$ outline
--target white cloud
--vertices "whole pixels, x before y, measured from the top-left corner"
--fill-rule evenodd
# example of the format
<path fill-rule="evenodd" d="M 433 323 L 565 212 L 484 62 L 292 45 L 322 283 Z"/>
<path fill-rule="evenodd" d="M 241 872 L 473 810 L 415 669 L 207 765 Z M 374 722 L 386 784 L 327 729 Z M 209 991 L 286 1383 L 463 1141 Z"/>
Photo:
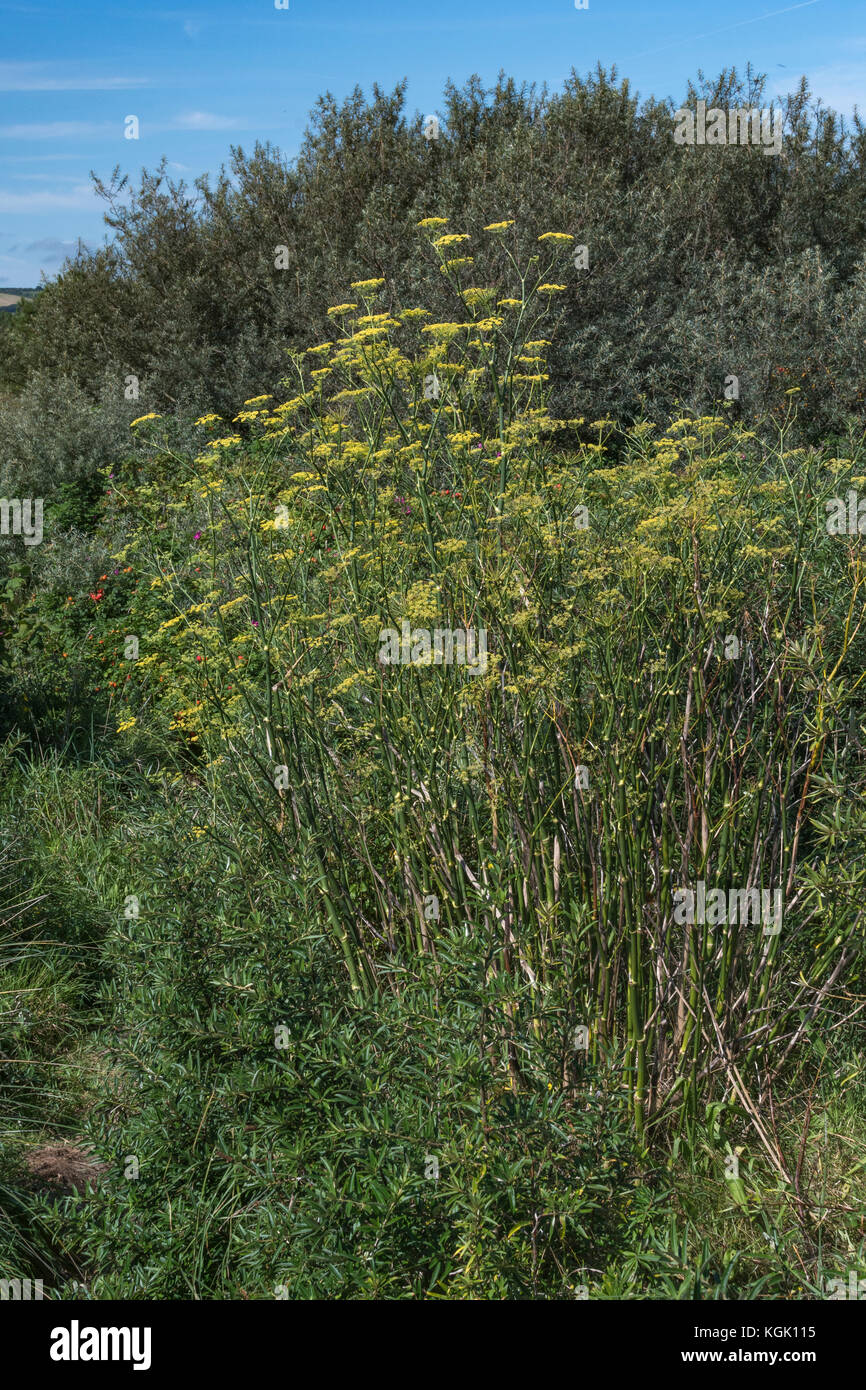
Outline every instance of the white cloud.
<path fill-rule="evenodd" d="M 25 163 L 29 166 L 36 163 L 50 163 L 58 161 L 81 160 L 81 155 L 74 153 L 62 153 L 57 152 L 50 154 L 40 154 L 14 155 L 0 154 L 0 163 Z"/>
<path fill-rule="evenodd" d="M 850 116 L 856 104 L 862 117 L 866 114 L 866 61 L 857 58 L 852 61 L 830 64 L 805 72 L 813 96 L 821 99 L 824 105 L 846 116 Z M 780 81 L 776 79 L 773 83 L 773 96 L 782 97 L 796 88 L 796 81 L 790 78 Z"/>
<path fill-rule="evenodd" d="M 10 173 L 10 177 L 23 182 L 49 182 L 53 184 L 64 183 L 81 184 L 82 180 L 81 175 L 62 175 L 53 171 L 42 173 Z"/>
<path fill-rule="evenodd" d="M 118 121 L 112 122 L 57 121 L 22 124 L 0 127 L 0 137 L 12 140 L 58 140 L 112 136 L 123 138 L 123 124 Z M 174 131 L 185 131 L 214 132 L 246 129 L 246 123 L 239 118 L 220 115 L 205 111 L 190 111 L 179 114 L 167 122 L 150 121 L 142 119 L 142 134 L 156 134 Z"/>
<path fill-rule="evenodd" d="M 236 117 L 226 117 L 203 111 L 193 111 L 178 115 L 167 129 L 210 131 L 216 131 L 240 128 L 240 123 Z"/>
<path fill-rule="evenodd" d="M 0 62 L 0 91 L 118 91 L 150 86 L 150 79 L 126 75 L 108 76 L 76 74 L 61 70 L 58 63 Z"/>
<path fill-rule="evenodd" d="M 55 122 L 24 124 L 0 127 L 0 137 L 11 139 L 64 139 L 96 135 L 120 131 L 122 136 L 122 126 L 116 123 L 100 123 L 69 121 L 57 121 Z"/>
<path fill-rule="evenodd" d="M 96 199 L 92 185 L 82 184 L 66 192 L 60 192 L 44 190 L 23 193 L 0 189 L 0 213 L 33 213 L 66 209 L 89 209 L 95 207 Z"/>

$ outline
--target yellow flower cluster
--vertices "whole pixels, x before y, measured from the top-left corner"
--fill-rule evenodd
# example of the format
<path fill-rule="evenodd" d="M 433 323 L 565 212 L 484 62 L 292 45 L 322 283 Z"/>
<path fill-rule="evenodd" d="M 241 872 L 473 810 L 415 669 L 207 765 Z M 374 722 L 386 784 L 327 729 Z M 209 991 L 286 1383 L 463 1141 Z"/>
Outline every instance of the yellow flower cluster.
<path fill-rule="evenodd" d="M 462 331 L 469 326 L 465 324 L 456 322 L 444 322 L 425 325 L 423 325 L 421 331 L 439 339 L 443 341 L 449 341 L 454 338 Z"/>

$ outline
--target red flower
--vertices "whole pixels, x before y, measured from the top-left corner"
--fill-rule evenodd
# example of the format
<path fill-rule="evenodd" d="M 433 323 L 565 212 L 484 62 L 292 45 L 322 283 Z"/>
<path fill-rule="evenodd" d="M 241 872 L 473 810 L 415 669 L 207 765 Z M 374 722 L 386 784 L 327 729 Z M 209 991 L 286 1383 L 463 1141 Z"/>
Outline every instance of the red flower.
<path fill-rule="evenodd" d="M 96 592 L 90 592 L 89 595 L 93 601 L 98 602 L 103 596 L 104 591 L 100 589 Z"/>

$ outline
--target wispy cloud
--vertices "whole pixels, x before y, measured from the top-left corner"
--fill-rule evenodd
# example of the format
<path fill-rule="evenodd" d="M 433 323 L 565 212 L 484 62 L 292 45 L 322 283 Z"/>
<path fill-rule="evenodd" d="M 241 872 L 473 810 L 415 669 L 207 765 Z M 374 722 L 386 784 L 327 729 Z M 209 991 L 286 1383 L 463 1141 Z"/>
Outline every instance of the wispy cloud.
<path fill-rule="evenodd" d="M 204 111 L 191 111 L 177 116 L 166 129 L 210 131 L 216 131 L 243 128 L 243 123 L 238 118 L 222 116 Z"/>
<path fill-rule="evenodd" d="M 58 161 L 80 160 L 81 156 L 75 153 L 63 152 L 55 152 L 51 154 L 43 154 L 11 155 L 0 152 L 0 163 L 21 164 L 32 165 L 36 163 L 52 163 Z"/>
<path fill-rule="evenodd" d="M 65 139 L 92 136 L 120 131 L 122 136 L 122 126 L 118 123 L 106 122 L 100 123 L 72 121 L 54 121 L 56 122 L 32 123 L 0 127 L 0 138 L 15 139 Z"/>
<path fill-rule="evenodd" d="M 783 15 L 793 11 L 810 8 L 822 0 L 799 0 L 795 4 L 730 24 L 699 34 L 693 34 L 678 38 L 661 46 L 630 55 L 620 60 L 622 63 L 664 52 L 684 44 L 712 37 Z"/>
<path fill-rule="evenodd" d="M 825 106 L 843 115 L 851 115 L 856 104 L 861 115 L 866 114 L 866 60 L 856 58 L 850 61 L 826 65 L 805 72 L 811 90 L 816 97 L 820 97 Z M 778 97 L 784 97 L 796 84 L 790 81 L 781 82 L 777 79 L 772 85 L 773 94 Z M 861 46 L 854 42 L 853 47 Z"/>
<path fill-rule="evenodd" d="M 97 201 L 93 188 L 88 184 L 80 184 L 66 192 L 45 190 L 22 192 L 0 189 L 0 214 L 49 212 L 68 209 L 81 210 L 94 208 Z"/>
<path fill-rule="evenodd" d="M 78 244 L 76 240 L 63 240 L 56 238 L 42 238 L 29 244 L 23 248 L 26 253 L 41 253 L 43 259 L 47 257 L 54 260 L 60 260 L 74 251 Z"/>
<path fill-rule="evenodd" d="M 126 75 L 103 75 L 71 72 L 62 64 L 43 62 L 0 62 L 0 91 L 59 91 L 116 91 L 138 89 L 152 85 L 149 78 Z"/>
<path fill-rule="evenodd" d="M 50 183 L 52 184 L 69 183 L 81 185 L 82 181 L 81 175 L 63 175 L 53 171 L 40 173 L 26 173 L 10 172 L 9 176 L 19 181 Z"/>
<path fill-rule="evenodd" d="M 63 262 L 77 251 L 78 241 L 50 237 L 40 239 L 27 244 L 17 243 L 0 252 L 0 285 L 36 285 L 42 277 L 43 272 L 50 274 L 59 269 Z"/>
<path fill-rule="evenodd" d="M 62 121 L 26 123 L 0 127 L 0 138 L 12 140 L 64 140 L 105 136 L 123 138 L 124 130 L 121 120 L 104 122 Z M 216 132 L 248 129 L 248 123 L 245 119 L 202 111 L 181 112 L 167 121 L 150 121 L 145 116 L 141 118 L 141 135 L 181 131 L 194 132 Z"/>

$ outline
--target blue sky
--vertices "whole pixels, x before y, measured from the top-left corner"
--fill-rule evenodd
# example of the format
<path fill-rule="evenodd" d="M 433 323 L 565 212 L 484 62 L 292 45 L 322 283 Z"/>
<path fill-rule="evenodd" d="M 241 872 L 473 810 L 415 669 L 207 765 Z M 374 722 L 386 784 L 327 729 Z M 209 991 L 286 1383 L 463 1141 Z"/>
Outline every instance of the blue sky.
<path fill-rule="evenodd" d="M 138 4 L 0 2 L 0 285 L 37 285 L 43 273 L 53 277 L 79 237 L 92 246 L 103 240 L 102 205 L 92 194 L 89 170 L 106 177 L 118 162 L 136 183 L 140 167 L 154 167 L 164 153 L 174 173 L 189 179 L 226 161 L 230 147 L 267 140 L 295 154 L 314 99 L 327 89 L 340 99 L 359 83 L 368 93 L 374 80 L 387 89 L 406 76 L 409 111 L 435 112 L 447 78 L 460 85 L 473 71 L 491 83 L 501 68 L 514 77 L 559 87 L 568 72 L 615 64 L 642 96 L 682 98 L 688 78 L 748 62 L 767 75 L 772 95 L 782 96 L 804 73 L 827 105 L 866 116 L 866 5 L 863 0 L 809 0 L 793 5 L 771 0 L 720 0 L 716 5 L 670 0 L 589 0 L 589 9 L 576 11 L 573 0 L 288 0 L 289 9 L 275 9 L 274 0 L 212 0 L 178 8 Z M 124 119 L 138 116 L 140 139 L 124 139 Z"/>

